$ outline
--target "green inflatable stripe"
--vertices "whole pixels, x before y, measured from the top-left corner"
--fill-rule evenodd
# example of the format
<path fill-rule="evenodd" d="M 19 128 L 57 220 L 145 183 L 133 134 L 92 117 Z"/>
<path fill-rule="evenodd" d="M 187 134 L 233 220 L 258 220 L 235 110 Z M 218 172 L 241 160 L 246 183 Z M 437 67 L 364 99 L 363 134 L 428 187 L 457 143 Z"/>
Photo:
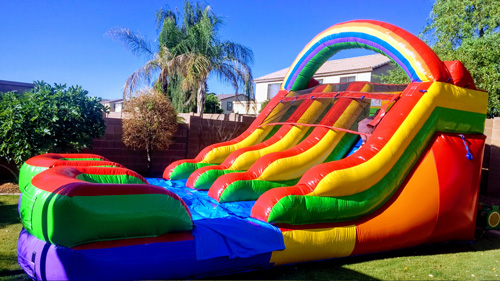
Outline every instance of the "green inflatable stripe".
<path fill-rule="evenodd" d="M 170 176 L 170 179 L 173 180 L 187 179 L 195 170 L 201 168 L 201 167 L 217 165 L 218 164 L 204 163 L 188 163 L 186 162 L 181 164 L 174 168 Z"/>
<path fill-rule="evenodd" d="M 429 118 L 389 173 L 383 179 L 368 190 L 355 194 L 338 198 L 330 197 L 308 196 L 292 195 L 281 199 L 273 207 L 267 221 L 271 223 L 304 224 L 346 221 L 356 219 L 375 211 L 391 198 L 419 158 L 433 135 L 436 131 L 447 132 L 474 133 L 482 133 L 484 129 L 485 114 L 481 114 L 442 108 L 436 108 Z"/>
<path fill-rule="evenodd" d="M 354 134 L 346 133 L 339 142 L 338 144 L 332 152 L 323 163 L 325 163 L 339 160 L 344 158 L 351 149 L 358 139 L 358 135 Z"/>
<path fill-rule="evenodd" d="M 300 179 L 301 174 L 298 178 L 285 181 L 273 181 L 251 180 L 245 180 L 233 182 L 224 190 L 219 199 L 219 203 L 233 202 L 238 201 L 249 201 L 258 199 L 258 197 L 267 191 L 274 188 L 290 186 L 297 184 Z M 330 154 L 325 162 L 338 160 L 344 158 L 358 138 L 358 136 L 353 134 L 345 134 L 338 144 Z"/>
<path fill-rule="evenodd" d="M 20 169 L 19 176 L 19 188 L 21 193 L 24 192 L 25 188 L 29 185 L 33 177 L 37 175 L 39 173 L 43 171 L 48 169 L 48 167 L 44 167 L 32 166 L 24 162 Z"/>
<path fill-rule="evenodd" d="M 219 199 L 219 203 L 223 203 L 239 201 L 250 201 L 258 199 L 258 197 L 268 190 L 279 187 L 293 186 L 298 182 L 300 178 L 284 181 L 278 181 L 274 182 L 272 181 L 250 180 L 244 180 L 236 181 L 230 184 L 224 191 L 221 195 Z"/>
<path fill-rule="evenodd" d="M 95 183 L 102 183 L 123 184 L 145 184 L 142 180 L 134 176 L 130 175 L 109 175 L 89 174 L 85 174 L 83 173 L 76 176 L 77 179 L 88 182 Z"/>
<path fill-rule="evenodd" d="M 281 125 L 274 125 L 273 128 L 266 136 L 263 140 L 263 142 L 272 137 L 281 127 Z"/>
<path fill-rule="evenodd" d="M 223 175 L 233 173 L 243 172 L 245 171 L 237 170 L 208 170 L 199 176 L 194 185 L 194 189 L 206 190 L 210 189 L 211 185 L 216 181 L 216 179 Z"/>

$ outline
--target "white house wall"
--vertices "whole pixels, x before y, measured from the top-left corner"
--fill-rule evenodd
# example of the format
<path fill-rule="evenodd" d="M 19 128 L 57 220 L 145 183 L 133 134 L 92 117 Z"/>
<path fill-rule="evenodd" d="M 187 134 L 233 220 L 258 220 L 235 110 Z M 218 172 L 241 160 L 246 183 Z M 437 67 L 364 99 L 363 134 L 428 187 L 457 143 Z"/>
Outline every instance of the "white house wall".
<path fill-rule="evenodd" d="M 320 77 L 313 77 L 316 79 L 323 79 L 322 84 L 335 83 L 340 83 L 340 78 L 343 77 L 356 76 L 355 81 L 371 81 L 372 76 L 370 72 L 362 72 L 358 73 L 354 73 L 343 75 L 326 76 Z M 257 82 L 255 89 L 255 100 L 259 107 L 262 102 L 267 100 L 268 85 L 277 83 L 281 84 L 282 81 L 276 81 L 274 82 Z"/>
<path fill-rule="evenodd" d="M 354 73 L 342 75 L 329 76 L 321 77 L 313 77 L 316 79 L 323 79 L 322 83 L 325 84 L 336 83 L 340 83 L 340 78 L 345 77 L 356 76 L 355 81 L 371 81 L 372 75 L 371 77 L 371 72 L 363 72 L 359 73 Z"/>
<path fill-rule="evenodd" d="M 274 82 L 268 83 L 270 82 L 266 82 L 264 83 L 256 83 L 255 92 L 255 99 L 256 103 L 261 103 L 267 100 L 267 96 L 268 86 L 269 84 L 280 83 L 282 82 Z"/>

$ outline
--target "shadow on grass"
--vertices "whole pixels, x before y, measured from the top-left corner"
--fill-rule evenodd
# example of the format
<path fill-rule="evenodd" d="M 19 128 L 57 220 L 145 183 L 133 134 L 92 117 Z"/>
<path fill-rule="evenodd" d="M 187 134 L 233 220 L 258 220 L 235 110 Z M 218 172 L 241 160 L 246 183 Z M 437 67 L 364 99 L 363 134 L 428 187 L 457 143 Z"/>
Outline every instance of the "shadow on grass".
<path fill-rule="evenodd" d="M 0 278 L 4 277 L 8 277 L 14 279 L 20 279 L 25 280 L 23 279 L 24 277 L 28 278 L 26 280 L 30 280 L 30 278 L 25 274 L 24 270 L 20 269 L 16 269 L 12 270 L 1 270 L 0 273 Z"/>
<path fill-rule="evenodd" d="M 271 269 L 221 276 L 208 278 L 214 280 L 331 280 L 333 275 L 334 280 L 377 280 L 377 279 L 359 272 L 342 267 L 343 263 L 339 263 L 340 259 L 326 261 L 305 263 L 294 265 L 276 267 Z"/>
<path fill-rule="evenodd" d="M 0 228 L 2 228 L 8 225 L 20 223 L 20 221 L 18 213 L 18 206 L 14 204 L 9 204 L 7 205 L 0 201 Z"/>
<path fill-rule="evenodd" d="M 465 252 L 474 252 L 500 249 L 500 236 L 489 231 L 485 231 L 478 229 L 476 232 L 476 240 L 472 242 L 449 242 L 418 246 L 417 247 L 386 252 L 349 257 L 284 266 L 277 267 L 265 270 L 222 276 L 215 278 L 221 280 L 262 280 L 266 279 L 301 280 L 309 279 L 320 280 L 331 279 L 333 275 L 335 280 L 376 280 L 376 278 L 356 271 L 345 268 L 342 266 L 372 261 L 402 257 L 425 256 L 447 254 Z"/>

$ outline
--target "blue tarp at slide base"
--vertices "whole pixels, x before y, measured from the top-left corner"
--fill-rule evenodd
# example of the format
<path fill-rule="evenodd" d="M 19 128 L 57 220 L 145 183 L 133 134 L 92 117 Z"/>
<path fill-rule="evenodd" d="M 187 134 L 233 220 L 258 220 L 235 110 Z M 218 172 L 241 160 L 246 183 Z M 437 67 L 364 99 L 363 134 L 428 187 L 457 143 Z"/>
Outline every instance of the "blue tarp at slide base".
<path fill-rule="evenodd" d="M 185 187 L 186 180 L 176 180 L 172 181 L 156 178 L 146 178 L 150 184 L 163 187 L 175 193 L 184 200 L 190 211 L 193 219 L 194 227 L 193 234 L 196 246 L 196 259 L 201 260 L 226 256 L 230 258 L 244 258 L 254 256 L 263 253 L 267 253 L 285 248 L 282 234 L 280 230 L 272 225 L 252 218 L 250 216 L 251 209 L 256 201 L 248 201 L 225 203 L 220 204 L 216 201 L 208 196 L 208 192 Z"/>

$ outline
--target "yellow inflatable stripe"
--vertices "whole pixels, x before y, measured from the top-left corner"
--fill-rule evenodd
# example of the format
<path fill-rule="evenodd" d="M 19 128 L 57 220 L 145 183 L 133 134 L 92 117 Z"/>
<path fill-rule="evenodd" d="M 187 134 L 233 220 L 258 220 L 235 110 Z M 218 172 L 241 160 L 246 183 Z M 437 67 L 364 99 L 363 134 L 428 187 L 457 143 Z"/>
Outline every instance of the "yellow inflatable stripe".
<path fill-rule="evenodd" d="M 284 231 L 283 234 L 285 246 L 285 250 L 273 252 L 271 258 L 270 262 L 279 265 L 309 261 L 326 259 L 349 256 L 354 249 L 356 240 L 356 226 L 351 226 L 331 228 Z"/>
<path fill-rule="evenodd" d="M 323 162 L 330 154 L 345 134 L 345 132 L 330 130 L 317 144 L 300 154 L 285 158 L 279 159 L 270 164 L 262 173 L 258 180 L 277 181 L 282 181 L 296 178 L 304 174 L 309 169 Z M 364 107 L 356 101 L 352 101 L 340 117 L 333 126 L 341 128 L 350 128 L 362 112 Z"/>
<path fill-rule="evenodd" d="M 257 144 L 261 142 L 273 128 L 273 126 L 267 126 L 265 127 L 258 128 L 253 132 L 246 138 L 236 144 L 217 147 L 211 150 L 200 163 L 206 163 L 219 164 L 223 162 L 227 157 L 230 154 L 236 150 L 245 147 Z"/>
<path fill-rule="evenodd" d="M 433 82 L 433 83 L 393 136 L 379 153 L 367 161 L 357 166 L 341 170 L 334 171 L 325 176 L 318 184 L 314 191 L 309 194 L 311 196 L 329 196 L 333 197 L 346 196 L 361 192 L 366 190 L 378 182 L 390 171 L 412 140 L 431 114 L 435 107 L 443 107 L 458 110 L 486 114 L 487 94 L 483 92 L 461 88 L 447 83 L 439 82 Z"/>
<path fill-rule="evenodd" d="M 247 170 L 260 158 L 270 153 L 287 149 L 297 144 L 307 132 L 310 127 L 302 126 L 293 126 L 291 130 L 280 140 L 269 146 L 258 150 L 250 151 L 244 153 L 238 157 L 228 169 L 231 170 Z M 331 101 L 327 100 L 315 100 L 307 109 L 297 123 L 307 123 L 314 122 L 325 109 Z"/>
<path fill-rule="evenodd" d="M 259 128 L 255 130 L 246 138 L 235 144 L 217 147 L 208 152 L 200 163 L 220 164 L 226 159 L 228 155 L 238 149 L 249 146 L 254 145 L 261 142 L 272 130 L 274 126 L 267 126 L 263 128 Z M 285 106 L 283 103 L 278 103 L 268 116 L 272 116 L 275 115 L 278 119 L 286 113 Z M 295 93 L 291 91 L 286 96 L 288 97 L 296 95 Z"/>

